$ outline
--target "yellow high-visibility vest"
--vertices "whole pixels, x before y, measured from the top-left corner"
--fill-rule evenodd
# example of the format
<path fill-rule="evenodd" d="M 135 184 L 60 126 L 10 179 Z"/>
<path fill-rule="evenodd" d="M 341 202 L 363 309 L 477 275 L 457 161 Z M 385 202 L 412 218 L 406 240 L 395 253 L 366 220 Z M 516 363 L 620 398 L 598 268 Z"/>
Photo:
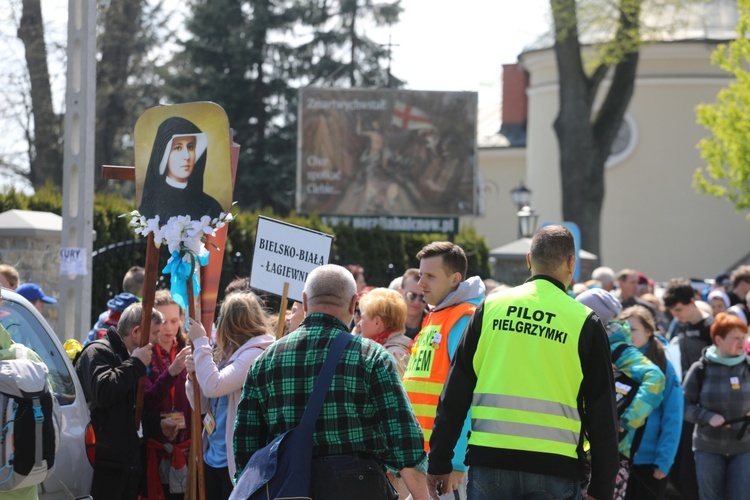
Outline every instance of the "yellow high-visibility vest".
<path fill-rule="evenodd" d="M 556 454 L 578 459 L 577 448 L 581 439 L 582 426 L 577 400 L 583 376 L 578 351 L 579 339 L 582 327 L 591 310 L 572 299 L 554 284 L 544 279 L 538 279 L 497 295 L 488 297 L 485 303 L 481 334 L 473 361 L 474 370 L 478 378 L 472 402 L 472 431 L 468 444 L 486 447 Z"/>

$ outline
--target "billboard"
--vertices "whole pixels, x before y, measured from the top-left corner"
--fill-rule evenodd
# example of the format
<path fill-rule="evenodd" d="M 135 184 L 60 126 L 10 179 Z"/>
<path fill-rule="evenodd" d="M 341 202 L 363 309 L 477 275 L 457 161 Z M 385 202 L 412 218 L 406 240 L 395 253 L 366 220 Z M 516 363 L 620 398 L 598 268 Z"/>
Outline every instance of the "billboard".
<path fill-rule="evenodd" d="M 477 94 L 473 92 L 455 92 L 305 88 L 300 90 L 298 156 L 296 207 L 298 212 L 328 215 L 371 216 L 454 216 L 476 214 L 476 142 Z"/>

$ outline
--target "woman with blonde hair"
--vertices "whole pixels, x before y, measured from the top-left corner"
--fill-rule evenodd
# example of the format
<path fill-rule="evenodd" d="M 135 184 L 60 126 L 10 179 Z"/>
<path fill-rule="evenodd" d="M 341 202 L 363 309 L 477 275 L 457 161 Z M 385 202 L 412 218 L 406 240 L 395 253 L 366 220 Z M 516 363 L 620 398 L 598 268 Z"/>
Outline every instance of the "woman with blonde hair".
<path fill-rule="evenodd" d="M 362 336 L 383 345 L 395 358 L 400 377 L 402 377 L 408 363 L 409 350 L 412 340 L 405 335 L 405 326 L 407 307 L 402 295 L 394 290 L 383 288 L 376 288 L 363 295 L 359 303 L 361 314 L 358 326 Z"/>
<path fill-rule="evenodd" d="M 245 378 L 252 363 L 275 339 L 264 311 L 257 296 L 251 292 L 237 292 L 227 297 L 221 307 L 216 333 L 216 344 L 212 351 L 204 327 L 198 322 L 190 318 L 188 334 L 194 345 L 194 353 L 186 359 L 188 372 L 194 372 L 200 386 L 202 413 L 206 414 L 204 421 L 203 442 L 207 500 L 228 499 L 233 487 L 232 478 L 235 474 L 235 465 L 232 445 L 234 422 Z M 193 383 L 190 379 L 185 387 L 192 405 Z"/>

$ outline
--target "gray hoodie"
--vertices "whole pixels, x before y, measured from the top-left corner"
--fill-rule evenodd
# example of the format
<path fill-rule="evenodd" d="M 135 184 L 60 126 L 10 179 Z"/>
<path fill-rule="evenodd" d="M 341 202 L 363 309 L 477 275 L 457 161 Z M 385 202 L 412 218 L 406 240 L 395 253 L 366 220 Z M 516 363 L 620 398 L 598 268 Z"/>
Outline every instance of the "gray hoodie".
<path fill-rule="evenodd" d="M 485 286 L 482 280 L 477 276 L 472 276 L 461 282 L 457 289 L 447 295 L 443 301 L 432 309 L 433 312 L 448 308 L 464 302 L 471 302 L 478 305 L 484 297 L 485 293 Z"/>

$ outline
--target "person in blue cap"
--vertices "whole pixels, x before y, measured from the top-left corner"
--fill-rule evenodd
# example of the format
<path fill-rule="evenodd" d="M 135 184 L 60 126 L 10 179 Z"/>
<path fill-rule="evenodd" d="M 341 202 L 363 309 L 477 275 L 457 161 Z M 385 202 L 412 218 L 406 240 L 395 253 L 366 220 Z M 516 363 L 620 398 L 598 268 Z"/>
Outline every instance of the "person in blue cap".
<path fill-rule="evenodd" d="M 43 314 L 44 303 L 51 304 L 56 304 L 58 300 L 46 295 L 39 284 L 30 282 L 25 282 L 18 286 L 18 287 L 15 291 L 26 299 L 42 314 Z"/>
<path fill-rule="evenodd" d="M 97 322 L 89 333 L 86 340 L 85 344 L 104 337 L 110 326 L 117 326 L 123 311 L 130 305 L 139 301 L 138 297 L 131 293 L 123 292 L 110 299 L 107 303 L 108 310 L 100 315 Z"/>

